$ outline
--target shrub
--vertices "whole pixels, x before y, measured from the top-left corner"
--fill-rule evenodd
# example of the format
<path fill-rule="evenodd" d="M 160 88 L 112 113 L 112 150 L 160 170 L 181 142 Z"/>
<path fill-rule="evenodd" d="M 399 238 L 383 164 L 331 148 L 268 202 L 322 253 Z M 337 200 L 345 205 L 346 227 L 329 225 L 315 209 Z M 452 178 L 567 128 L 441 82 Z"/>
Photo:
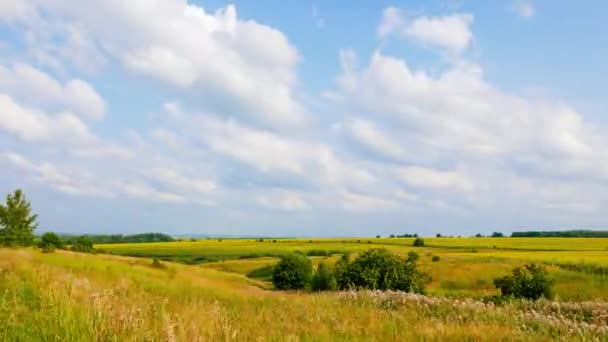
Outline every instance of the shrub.
<path fill-rule="evenodd" d="M 311 285 L 311 289 L 314 291 L 326 291 L 335 290 L 337 287 L 337 282 L 335 277 L 330 267 L 324 262 L 321 262 L 313 274 Z"/>
<path fill-rule="evenodd" d="M 39 241 L 38 247 L 40 248 L 45 252 L 51 252 L 55 250 L 56 249 L 62 249 L 64 246 L 63 242 L 60 237 L 56 234 L 52 232 L 48 232 L 44 234 L 43 235 L 40 242 Z"/>
<path fill-rule="evenodd" d="M 370 249 L 359 255 L 354 261 L 350 263 L 346 260 L 340 260 L 336 268 L 336 276 L 338 285 L 340 289 L 347 289 L 351 288 L 362 289 L 397 290 L 409 292 L 424 293 L 426 282 L 430 280 L 427 274 L 420 272 L 417 268 L 416 262 L 418 259 L 418 254 L 411 252 L 406 260 L 389 252 L 385 249 Z"/>
<path fill-rule="evenodd" d="M 334 276 L 336 280 L 338 290 L 339 289 L 346 290 L 351 289 L 352 285 L 352 281 L 350 279 L 349 272 L 350 254 L 346 252 L 336 263 L 334 267 Z"/>
<path fill-rule="evenodd" d="M 273 268 L 272 280 L 275 288 L 281 290 L 304 289 L 310 285 L 312 274 L 312 262 L 303 254 L 294 252 L 283 256 L 277 265 Z"/>
<path fill-rule="evenodd" d="M 94 252 L 93 243 L 89 238 L 85 236 L 81 236 L 75 241 L 71 247 L 72 251 L 88 253 L 92 253 Z"/>
<path fill-rule="evenodd" d="M 413 243 L 413 246 L 416 247 L 424 247 L 425 243 L 424 245 L 424 239 L 420 238 L 416 238 Z"/>
<path fill-rule="evenodd" d="M 546 269 L 542 265 L 531 264 L 526 265 L 522 268 L 518 267 L 512 270 L 512 274 L 494 279 L 494 285 L 501 290 L 501 296 L 506 297 L 523 298 L 525 299 L 536 300 L 542 297 L 551 299 L 553 295 L 552 290 L 553 280 L 549 279 Z"/>
<path fill-rule="evenodd" d="M 432 257 L 432 262 L 439 262 L 440 260 L 440 256 L 435 255 L 435 256 Z"/>

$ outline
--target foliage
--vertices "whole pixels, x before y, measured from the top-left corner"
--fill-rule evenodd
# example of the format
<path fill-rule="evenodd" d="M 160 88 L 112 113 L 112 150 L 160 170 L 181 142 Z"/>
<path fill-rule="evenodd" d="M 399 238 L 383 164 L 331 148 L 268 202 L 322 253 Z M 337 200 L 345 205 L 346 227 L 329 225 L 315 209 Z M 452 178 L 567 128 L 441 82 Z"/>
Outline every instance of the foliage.
<path fill-rule="evenodd" d="M 161 260 L 154 258 L 151 264 L 151 267 L 154 268 L 163 269 L 167 267 L 159 261 Z"/>
<path fill-rule="evenodd" d="M 343 290 L 347 289 L 351 289 L 352 283 L 349 272 L 350 254 L 346 253 L 341 256 L 334 266 L 334 275 L 336 282 L 337 288 Z"/>
<path fill-rule="evenodd" d="M 440 256 L 436 255 L 435 254 L 432 258 L 432 262 L 439 262 L 440 260 Z"/>
<path fill-rule="evenodd" d="M 475 236 L 475 237 L 480 238 L 480 237 L 484 237 L 481 233 L 477 233 Z"/>
<path fill-rule="evenodd" d="M 510 297 L 536 300 L 542 297 L 548 298 L 552 298 L 552 292 L 553 280 L 549 279 L 546 269 L 542 265 L 531 264 L 523 266 L 524 268 L 517 267 L 511 272 L 513 274 L 494 279 L 494 285 L 500 289 L 503 297 Z"/>
<path fill-rule="evenodd" d="M 424 247 L 425 243 L 424 244 L 424 239 L 420 238 L 416 238 L 413 243 L 413 246 L 416 247 Z"/>
<path fill-rule="evenodd" d="M 175 241 L 171 236 L 161 233 L 142 233 L 144 234 L 126 235 L 119 234 L 111 235 L 106 235 L 102 234 L 96 235 L 86 235 L 91 240 L 93 244 L 113 244 L 134 243 L 157 242 L 170 242 Z M 76 240 L 80 238 L 79 236 L 64 236 L 64 238 L 69 244 L 73 244 Z M 196 239 L 191 239 L 192 243 L 196 241 Z"/>
<path fill-rule="evenodd" d="M 12 194 L 6 195 L 6 204 L 0 204 L 0 245 L 9 246 L 28 246 L 32 244 L 35 238 L 33 232 L 37 227 L 37 215 L 31 214 L 31 206 L 23 194 L 22 190 L 18 189 Z"/>
<path fill-rule="evenodd" d="M 340 289 L 347 289 L 351 288 L 360 289 L 387 290 L 397 290 L 409 292 L 424 293 L 426 284 L 430 279 L 428 275 L 418 270 L 416 263 L 419 257 L 416 253 L 409 254 L 407 259 L 402 258 L 389 252 L 385 249 L 371 249 L 362 253 L 352 262 L 340 265 L 342 270 L 336 272 L 338 283 Z M 346 268 L 345 275 L 343 268 Z"/>
<path fill-rule="evenodd" d="M 499 232 L 493 232 L 491 236 L 492 237 L 504 237 L 503 233 Z"/>
<path fill-rule="evenodd" d="M 313 274 L 311 285 L 311 289 L 314 291 L 329 291 L 337 289 L 337 282 L 331 268 L 324 262 L 321 262 Z"/>
<path fill-rule="evenodd" d="M 280 290 L 291 290 L 307 288 L 310 284 L 312 275 L 312 263 L 306 256 L 300 253 L 290 253 L 281 257 L 281 259 L 274 269 L 273 272 L 272 280 L 275 287 Z"/>
<path fill-rule="evenodd" d="M 87 236 L 82 236 L 75 240 L 71 246 L 71 250 L 73 251 L 87 253 L 94 253 L 95 251 L 93 247 L 93 243 L 91 239 Z"/>
<path fill-rule="evenodd" d="M 513 232 L 510 237 L 569 237 L 584 237 L 603 238 L 608 237 L 608 231 L 582 230 L 569 230 L 565 231 L 533 231 Z"/>
<path fill-rule="evenodd" d="M 39 243 L 38 246 L 40 248 L 44 251 L 50 252 L 54 250 L 55 249 L 62 249 L 64 248 L 64 244 L 60 237 L 56 234 L 52 232 L 46 232 L 48 233 L 43 234 Z"/>

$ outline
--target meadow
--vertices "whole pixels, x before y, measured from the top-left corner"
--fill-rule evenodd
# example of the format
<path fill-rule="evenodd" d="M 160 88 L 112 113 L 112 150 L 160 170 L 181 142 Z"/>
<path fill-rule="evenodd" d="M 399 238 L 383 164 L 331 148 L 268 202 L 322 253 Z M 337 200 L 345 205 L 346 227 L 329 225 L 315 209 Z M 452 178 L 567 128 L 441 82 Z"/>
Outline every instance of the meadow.
<path fill-rule="evenodd" d="M 580 248 L 569 239 L 554 239 L 425 238 L 426 247 L 411 247 L 412 239 L 284 239 L 257 241 L 253 239 L 212 239 L 158 243 L 97 245 L 107 254 L 88 254 L 57 250 L 53 253 L 43 253 L 35 249 L 0 249 L 0 341 L 216 341 L 355 341 L 418 340 L 491 341 L 608 340 L 608 278 L 602 271 L 608 264 L 608 254 L 602 247 L 608 239 L 579 240 Z M 345 252 L 356 254 L 370 248 L 386 248 L 401 255 L 415 250 L 420 256 L 419 266 L 433 277 L 425 295 L 375 291 L 318 293 L 275 291 L 269 281 L 270 271 L 280 255 L 297 250 L 310 254 L 313 263 L 334 262 Z M 512 268 L 531 262 L 545 262 L 552 278 L 556 280 L 554 301 L 541 300 L 537 302 L 515 301 L 498 304 L 483 299 L 498 293 L 492 283 L 494 278 L 509 273 Z M 168 259 L 154 266 L 152 258 Z"/>

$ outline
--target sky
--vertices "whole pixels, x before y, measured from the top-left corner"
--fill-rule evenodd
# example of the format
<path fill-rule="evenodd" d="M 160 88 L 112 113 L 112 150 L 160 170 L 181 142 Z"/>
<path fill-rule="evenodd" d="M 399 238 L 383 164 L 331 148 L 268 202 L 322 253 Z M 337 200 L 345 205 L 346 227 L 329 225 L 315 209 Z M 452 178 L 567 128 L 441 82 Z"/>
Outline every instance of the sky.
<path fill-rule="evenodd" d="M 608 27 L 608 2 L 596 0 L 579 3 L 547 0 L 331 1 L 282 1 L 90 0 L 0 0 L 0 192 L 7 193 L 22 187 L 39 217 L 39 230 L 72 233 L 131 233 L 155 231 L 176 234 L 287 236 L 368 236 L 409 233 L 455 235 L 541 229 L 605 228 L 608 217 L 608 122 L 605 83 L 608 78 L 608 45 L 603 43 Z"/>

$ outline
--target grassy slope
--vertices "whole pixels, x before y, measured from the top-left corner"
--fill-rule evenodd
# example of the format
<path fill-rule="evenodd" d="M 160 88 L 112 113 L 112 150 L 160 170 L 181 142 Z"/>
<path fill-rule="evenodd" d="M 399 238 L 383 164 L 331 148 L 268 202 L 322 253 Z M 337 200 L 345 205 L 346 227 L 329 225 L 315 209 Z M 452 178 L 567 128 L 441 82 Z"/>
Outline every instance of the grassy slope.
<path fill-rule="evenodd" d="M 270 341 L 275 340 L 445 340 L 520 340 L 541 341 L 561 337 L 590 339 L 598 332 L 584 331 L 565 323 L 553 326 L 554 321 L 541 310 L 533 317 L 517 306 L 488 307 L 472 302 L 433 302 L 428 299 L 415 297 L 405 300 L 397 298 L 378 298 L 364 294 L 344 297 L 334 294 L 286 293 L 262 290 L 259 283 L 242 275 L 205 267 L 166 263 L 163 269 L 151 268 L 149 260 L 103 255 L 88 255 L 63 252 L 44 254 L 29 250 L 0 250 L 0 336 L 0 340 L 43 340 L 80 341 L 103 340 L 137 341 L 144 340 L 161 341 L 252 340 Z"/>

